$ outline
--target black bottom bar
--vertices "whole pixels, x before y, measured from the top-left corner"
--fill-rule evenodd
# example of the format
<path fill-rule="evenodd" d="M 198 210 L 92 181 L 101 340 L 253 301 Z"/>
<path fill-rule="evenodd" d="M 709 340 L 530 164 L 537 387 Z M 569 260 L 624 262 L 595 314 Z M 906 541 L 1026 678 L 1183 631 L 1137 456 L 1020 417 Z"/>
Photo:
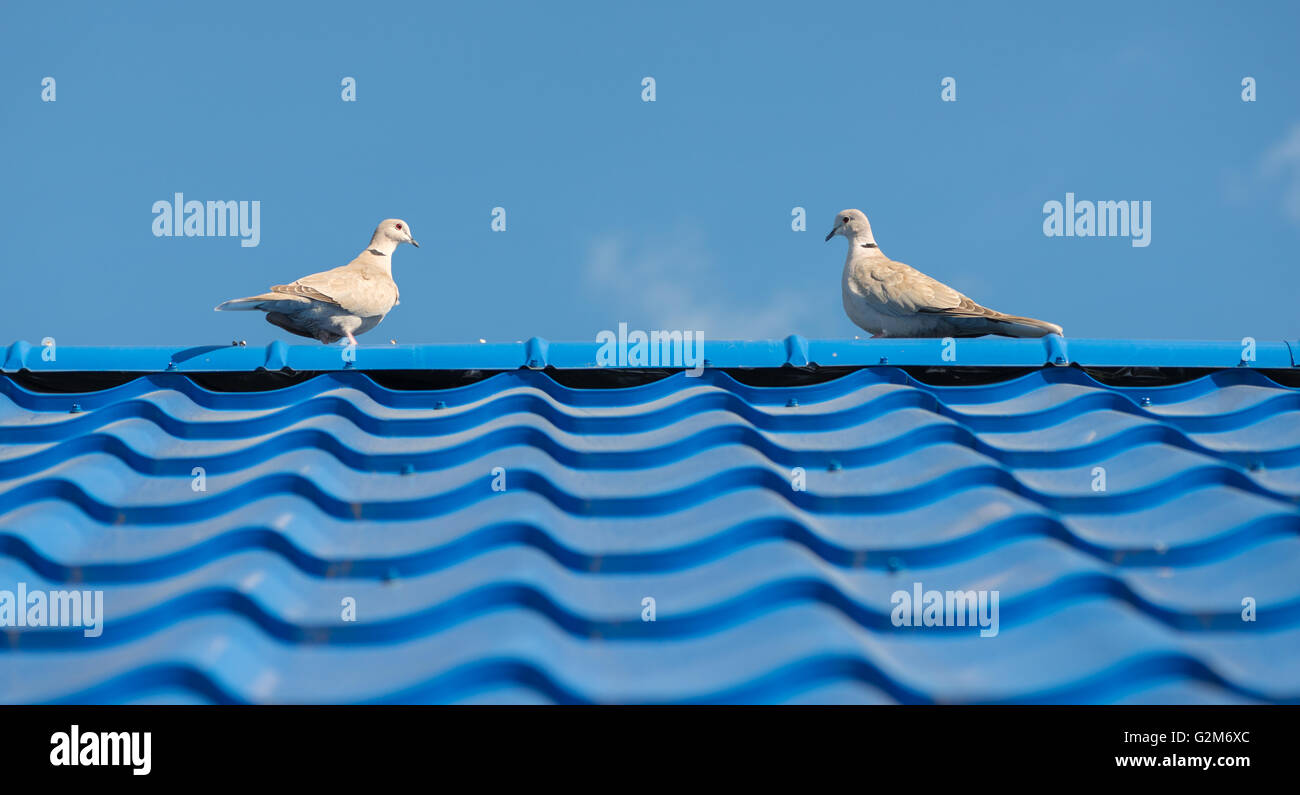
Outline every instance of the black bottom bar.
<path fill-rule="evenodd" d="M 522 775 L 532 784 L 570 780 L 575 771 L 623 774 L 608 782 L 616 786 L 702 765 L 741 777 L 783 769 L 814 778 L 827 769 L 860 774 L 893 772 L 925 780 L 1044 782 L 1041 773 L 1057 775 L 1056 782 L 1091 778 L 1183 780 L 1207 776 L 1223 782 L 1261 775 L 1292 777 L 1299 712 L 1288 707 L 879 707 L 865 708 L 663 707 L 523 708 L 501 707 L 282 707 L 7 707 L 0 722 L 3 773 L 34 776 L 43 781 L 246 783 L 281 779 L 337 785 L 350 779 L 375 783 L 376 776 L 417 775 L 434 788 L 466 773 L 492 777 Z"/>

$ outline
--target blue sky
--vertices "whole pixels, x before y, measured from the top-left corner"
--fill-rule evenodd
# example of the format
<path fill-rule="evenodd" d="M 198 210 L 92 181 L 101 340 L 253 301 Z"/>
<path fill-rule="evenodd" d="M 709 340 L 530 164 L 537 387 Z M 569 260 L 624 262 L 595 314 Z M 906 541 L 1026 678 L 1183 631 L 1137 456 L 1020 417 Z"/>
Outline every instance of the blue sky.
<path fill-rule="evenodd" d="M 633 328 L 701 330 L 707 338 L 853 337 L 838 296 L 845 242 L 822 242 L 837 209 L 865 210 L 883 250 L 993 307 L 1058 322 L 1071 337 L 1214 339 L 1300 338 L 1300 5 L 1179 3 L 998 4 L 968 3 L 315 3 L 298 11 L 267 2 L 219 4 L 6 2 L 0 14 L 0 254 L 7 288 L 0 343 L 54 336 L 60 345 L 299 341 L 250 313 L 214 313 L 214 304 L 350 261 L 383 217 L 406 218 L 422 245 L 394 257 L 403 302 L 361 343 L 590 338 L 625 321 Z M 1151 244 L 1135 249 L 1127 238 L 1047 238 L 1042 205 L 1069 192 L 1079 199 L 1151 201 Z M 260 245 L 245 248 L 233 237 L 154 237 L 152 205 L 178 192 L 188 199 L 260 201 Z M 808 231 L 791 231 L 793 207 L 807 208 Z M 957 102 L 941 102 L 941 79 L 957 80 Z M 507 230 L 491 231 L 492 207 L 506 208 Z M 342 102 L 340 80 L 357 81 L 357 102 Z M 1240 99 L 1245 76 L 1256 78 L 1257 102 Z M 56 78 L 56 102 L 40 101 L 46 76 Z M 641 101 L 645 76 L 656 80 L 656 102 Z"/>

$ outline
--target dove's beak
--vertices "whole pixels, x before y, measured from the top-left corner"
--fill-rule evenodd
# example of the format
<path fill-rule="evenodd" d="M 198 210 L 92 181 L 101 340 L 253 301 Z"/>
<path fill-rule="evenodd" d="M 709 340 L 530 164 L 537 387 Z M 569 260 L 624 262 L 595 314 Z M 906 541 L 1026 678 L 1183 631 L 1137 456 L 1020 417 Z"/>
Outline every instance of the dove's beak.
<path fill-rule="evenodd" d="M 419 243 L 415 240 L 413 238 L 409 241 L 414 247 L 418 248 L 419 247 Z"/>
<path fill-rule="evenodd" d="M 830 241 L 836 234 L 840 228 L 838 225 L 829 232 L 825 238 L 825 241 Z"/>

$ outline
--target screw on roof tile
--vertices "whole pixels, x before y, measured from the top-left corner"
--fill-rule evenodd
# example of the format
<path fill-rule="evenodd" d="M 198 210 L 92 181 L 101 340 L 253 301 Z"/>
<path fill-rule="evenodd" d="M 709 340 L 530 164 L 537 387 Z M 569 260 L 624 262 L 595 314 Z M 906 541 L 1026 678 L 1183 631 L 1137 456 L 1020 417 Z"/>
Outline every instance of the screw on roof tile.
<path fill-rule="evenodd" d="M 1065 357 L 1061 355 L 1054 356 L 1054 363 L 1058 365 L 1062 365 L 1066 363 Z"/>
<path fill-rule="evenodd" d="M 1256 472 L 1261 471 L 1262 467 L 1261 463 L 1257 461 L 1251 461 L 1248 466 L 1249 471 Z"/>
<path fill-rule="evenodd" d="M 786 407 L 798 407 L 799 405 L 798 401 L 794 398 L 787 399 Z"/>
<path fill-rule="evenodd" d="M 79 403 L 73 402 L 70 408 L 70 413 L 81 413 L 82 409 Z"/>
<path fill-rule="evenodd" d="M 412 475 L 415 471 L 413 464 L 407 463 L 402 466 L 400 472 L 403 475 Z"/>
<path fill-rule="evenodd" d="M 396 567 L 389 567 L 385 572 L 383 578 L 384 584 L 390 584 L 398 579 L 398 572 Z"/>
<path fill-rule="evenodd" d="M 177 369 L 176 365 L 174 361 L 169 361 L 166 369 L 169 371 L 173 371 Z"/>
<path fill-rule="evenodd" d="M 441 410 L 446 408 L 446 403 L 443 401 L 437 401 L 434 406 L 434 410 Z"/>
<path fill-rule="evenodd" d="M 828 471 L 833 472 L 837 472 L 842 470 L 842 466 L 840 462 L 836 460 L 831 460 L 828 465 Z"/>
<path fill-rule="evenodd" d="M 896 572 L 903 568 L 903 562 L 898 556 L 892 556 L 888 558 L 886 566 L 889 571 Z"/>
<path fill-rule="evenodd" d="M 888 364 L 888 357 L 884 356 L 879 357 L 879 364 L 884 365 Z"/>
<path fill-rule="evenodd" d="M 711 359 L 705 358 L 703 364 L 704 367 L 709 368 L 713 366 Z"/>
<path fill-rule="evenodd" d="M 1145 407 L 1151 405 L 1152 403 L 1150 398 L 1145 396 L 1140 399 L 1140 404 Z"/>

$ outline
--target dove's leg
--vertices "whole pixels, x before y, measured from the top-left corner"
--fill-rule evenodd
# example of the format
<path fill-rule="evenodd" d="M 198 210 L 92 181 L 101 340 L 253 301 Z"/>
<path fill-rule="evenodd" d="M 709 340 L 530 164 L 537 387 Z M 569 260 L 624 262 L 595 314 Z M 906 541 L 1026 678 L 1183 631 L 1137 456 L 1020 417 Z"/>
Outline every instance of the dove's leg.
<path fill-rule="evenodd" d="M 356 347 L 357 343 L 351 331 L 345 331 L 348 342 L 352 345 Z"/>

